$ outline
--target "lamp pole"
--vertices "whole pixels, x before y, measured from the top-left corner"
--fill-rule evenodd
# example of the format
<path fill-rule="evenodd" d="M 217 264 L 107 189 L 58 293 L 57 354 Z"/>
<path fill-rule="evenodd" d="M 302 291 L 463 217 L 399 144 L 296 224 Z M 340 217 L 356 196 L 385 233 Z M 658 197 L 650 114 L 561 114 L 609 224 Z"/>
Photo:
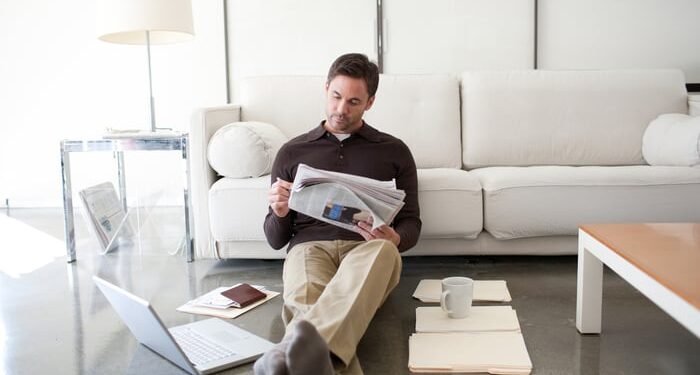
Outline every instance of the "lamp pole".
<path fill-rule="evenodd" d="M 155 113 L 153 92 L 152 85 L 151 59 L 151 54 L 150 31 L 146 29 L 146 39 L 147 55 L 148 67 L 149 89 L 149 116 L 151 128 L 151 132 L 156 132 L 156 128 Z"/>

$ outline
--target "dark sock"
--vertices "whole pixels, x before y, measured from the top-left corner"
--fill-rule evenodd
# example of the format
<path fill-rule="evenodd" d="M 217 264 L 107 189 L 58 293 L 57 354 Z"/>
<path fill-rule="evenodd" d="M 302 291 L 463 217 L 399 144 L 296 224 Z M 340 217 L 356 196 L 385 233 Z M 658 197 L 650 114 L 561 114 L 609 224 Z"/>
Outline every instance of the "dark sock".
<path fill-rule="evenodd" d="M 254 371 L 255 375 L 289 375 L 286 362 L 286 342 L 282 341 L 257 360 L 254 365 Z"/>
<path fill-rule="evenodd" d="M 319 334 L 315 327 L 305 320 L 302 320 L 296 323 L 292 333 L 287 339 L 286 358 L 287 367 L 290 375 L 333 375 L 334 372 L 329 350 L 325 341 Z"/>

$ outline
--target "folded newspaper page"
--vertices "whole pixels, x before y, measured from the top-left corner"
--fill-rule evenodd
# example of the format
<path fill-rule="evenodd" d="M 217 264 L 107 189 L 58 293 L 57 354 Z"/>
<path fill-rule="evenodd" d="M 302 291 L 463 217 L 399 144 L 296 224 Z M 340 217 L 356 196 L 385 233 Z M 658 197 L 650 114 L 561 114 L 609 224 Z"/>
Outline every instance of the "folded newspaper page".
<path fill-rule="evenodd" d="M 384 224 L 390 225 L 393 220 L 404 204 L 405 192 L 396 188 L 395 180 L 387 181 L 381 181 L 369 178 L 336 172 L 316 169 L 304 164 L 299 164 L 292 188 L 289 201 L 289 208 L 328 223 L 353 231 L 357 232 L 356 226 L 357 222 L 362 221 L 372 223 L 374 229 Z"/>
<path fill-rule="evenodd" d="M 124 211 L 118 198 L 113 184 L 109 182 L 105 182 L 79 191 L 79 195 L 84 207 L 84 212 L 89 224 L 89 228 L 93 231 L 99 242 L 104 252 L 111 250 L 119 244 L 115 240 L 120 233 L 125 237 L 131 236 L 131 229 L 129 225 L 127 213 Z"/>

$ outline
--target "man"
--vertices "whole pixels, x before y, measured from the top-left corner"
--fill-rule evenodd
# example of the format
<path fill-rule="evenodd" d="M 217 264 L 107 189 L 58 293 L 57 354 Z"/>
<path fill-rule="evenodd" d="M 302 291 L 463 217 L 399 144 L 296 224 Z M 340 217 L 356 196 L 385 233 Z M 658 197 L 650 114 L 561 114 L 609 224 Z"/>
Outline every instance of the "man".
<path fill-rule="evenodd" d="M 279 151 L 271 172 L 272 185 L 269 191 L 269 211 L 263 224 L 268 243 L 277 250 L 290 243 L 283 271 L 284 293 L 283 319 L 287 327 L 287 333 L 281 343 L 255 363 L 256 374 L 332 374 L 335 370 L 348 373 L 363 373 L 355 355 L 356 347 L 375 313 L 399 281 L 401 262 L 399 252 L 407 250 L 417 242 L 421 226 L 417 193 L 417 179 L 415 163 L 407 146 L 397 138 L 378 131 L 363 121 L 362 116 L 374 103 L 379 77 L 377 66 L 361 54 L 348 54 L 338 57 L 330 68 L 325 86 L 326 98 L 326 120 L 313 130 L 289 141 Z M 300 162 L 312 167 L 363 176 L 380 180 L 396 179 L 397 188 L 406 191 L 405 204 L 390 226 L 384 225 L 372 230 L 372 224 L 360 220 L 356 226 L 358 233 L 329 224 L 291 210 L 288 205 L 289 191 Z"/>

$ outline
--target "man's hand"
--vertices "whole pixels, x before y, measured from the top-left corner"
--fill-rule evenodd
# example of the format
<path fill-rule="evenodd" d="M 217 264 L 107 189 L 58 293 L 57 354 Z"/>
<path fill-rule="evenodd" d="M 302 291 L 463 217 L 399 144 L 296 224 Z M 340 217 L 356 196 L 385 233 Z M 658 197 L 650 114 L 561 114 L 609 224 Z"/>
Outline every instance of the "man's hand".
<path fill-rule="evenodd" d="M 275 215 L 279 217 L 284 217 L 288 215 L 290 210 L 288 204 L 292 183 L 281 179 L 277 177 L 277 181 L 273 183 L 268 193 L 268 199 L 270 207 Z"/>
<path fill-rule="evenodd" d="M 368 222 L 364 221 L 359 221 L 356 226 L 359 230 L 359 232 L 365 240 L 369 241 L 375 239 L 385 239 L 391 241 L 394 245 L 398 246 L 400 242 L 400 235 L 391 227 L 385 224 L 382 225 L 373 230 L 372 229 L 372 224 Z"/>

